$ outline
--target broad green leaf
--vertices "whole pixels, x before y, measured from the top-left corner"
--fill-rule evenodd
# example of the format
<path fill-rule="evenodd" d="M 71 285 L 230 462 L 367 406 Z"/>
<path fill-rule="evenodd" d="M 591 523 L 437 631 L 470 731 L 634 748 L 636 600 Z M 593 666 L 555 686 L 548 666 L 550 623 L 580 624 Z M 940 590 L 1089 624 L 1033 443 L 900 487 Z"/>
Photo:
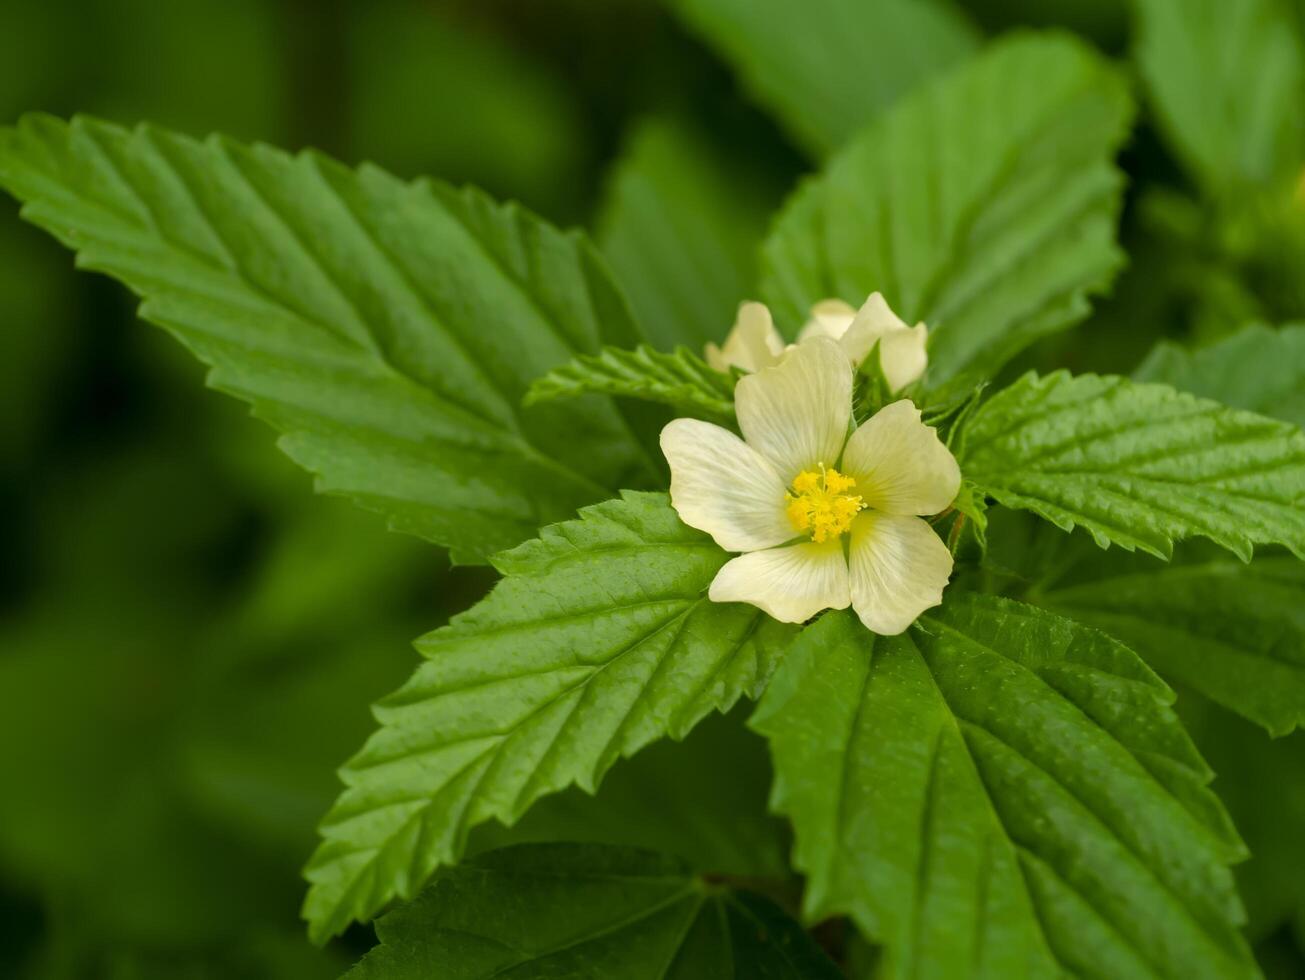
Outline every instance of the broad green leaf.
<path fill-rule="evenodd" d="M 1038 594 L 1038 603 L 1099 627 L 1132 646 L 1155 670 L 1263 726 L 1272 735 L 1283 735 L 1305 724 L 1305 565 L 1293 558 L 1259 558 L 1248 566 L 1229 561 L 1162 567 L 1134 562 L 1116 572 Z"/>
<path fill-rule="evenodd" d="M 1031 372 L 984 403 L 966 420 L 958 454 L 965 477 L 1006 507 L 1030 510 L 1066 530 L 1082 525 L 1103 548 L 1112 543 L 1169 558 L 1174 541 L 1202 535 L 1249 561 L 1255 544 L 1283 544 L 1305 558 L 1305 435 L 1289 424 L 1179 392 L 1165 385 L 1136 383 L 1124 378 L 1057 372 L 1042 378 Z"/>
<path fill-rule="evenodd" d="M 628 311 L 590 246 L 517 208 L 431 182 L 403 183 L 370 165 L 353 172 L 310 151 L 296 157 L 214 136 L 202 143 L 148 126 L 133 131 L 83 118 L 68 123 L 35 114 L 0 132 L 0 183 L 25 203 L 23 214 L 78 252 L 78 265 L 115 276 L 144 298 L 140 315 L 171 331 L 211 368 L 209 383 L 252 404 L 254 412 L 282 432 L 283 451 L 318 476 L 319 490 L 344 494 L 387 517 L 393 525 L 477 558 L 509 545 L 646 472 L 647 457 L 614 407 L 600 400 L 522 411 L 520 401 L 530 381 L 580 352 L 596 352 L 604 341 L 629 346 L 638 339 Z"/>
<path fill-rule="evenodd" d="M 766 804 L 772 777 L 765 741 L 744 726 L 751 704 L 740 704 L 728 715 L 709 715 L 681 742 L 665 740 L 653 744 L 607 774 L 596 797 L 576 787 L 538 801 L 517 824 L 509 829 L 496 822 L 481 825 L 470 836 L 468 855 L 508 845 L 531 842 L 583 842 L 645 848 L 676 856 L 698 872 L 783 880 L 793 877 L 787 862 L 791 836 L 786 822 L 769 813 Z"/>
<path fill-rule="evenodd" d="M 394 897 L 411 897 L 436 867 L 457 860 L 470 828 L 493 818 L 511 826 L 537 798 L 576 785 L 591 793 L 615 761 L 666 735 L 680 739 L 706 714 L 759 694 L 792 630 L 746 605 L 709 603 L 705 590 L 728 557 L 706 535 L 682 525 L 664 494 L 630 494 L 585 510 L 579 520 L 557 525 L 493 562 L 505 577 L 484 601 L 416 643 L 425 660 L 408 682 L 375 709 L 381 727 L 341 772 L 347 788 L 321 826 L 324 839 L 305 872 L 312 885 L 303 910 L 318 941 L 373 913 Z"/>
<path fill-rule="evenodd" d="M 1292 176 L 1305 162 L 1305 122 L 1299 110 L 1305 94 L 1305 52 L 1298 29 L 1282 0 L 1136 0 L 1138 16 L 1137 57 L 1160 122 L 1179 157 L 1206 190 L 1218 196 Z"/>
<path fill-rule="evenodd" d="M 733 393 L 736 377 L 714 370 L 697 355 L 682 346 L 673 353 L 662 353 L 644 344 L 632 351 L 606 347 L 597 355 L 583 355 L 536 380 L 527 393 L 526 404 L 596 393 L 647 400 L 671 406 L 684 415 L 729 422 L 734 418 Z"/>
<path fill-rule="evenodd" d="M 1192 351 L 1168 341 L 1159 344 L 1133 375 L 1136 380 L 1169 384 L 1177 389 L 1243 409 L 1283 419 L 1300 427 L 1305 427 L 1305 325 L 1294 325 L 1275 330 L 1261 324 L 1240 331 L 1208 347 Z"/>
<path fill-rule="evenodd" d="M 1249 565 L 1182 554 L 1182 564 L 1157 566 L 1153 561 L 1121 556 L 1111 559 L 1076 536 L 1052 554 L 1044 541 L 1003 562 L 1023 566 L 1022 576 L 1032 584 L 1025 598 L 1093 624 L 1130 644 L 1147 662 L 1169 680 L 1195 690 L 1279 736 L 1305 722 L 1305 567 L 1290 557 L 1259 557 Z M 1167 341 L 1156 348 L 1134 375 L 1138 380 L 1165 382 L 1183 390 L 1300 424 L 1305 418 L 1305 327 L 1290 327 L 1277 331 L 1255 325 L 1208 347 L 1191 352 Z M 999 538 L 1004 546 L 1011 538 L 1003 533 Z"/>
<path fill-rule="evenodd" d="M 1112 160 L 1127 131 L 1132 109 L 1126 86 L 1116 71 L 1081 43 L 1051 34 L 1020 36 L 993 44 L 982 55 L 902 102 L 833 159 L 823 174 L 795 193 L 763 248 L 762 293 L 783 329 L 791 333 L 817 301 L 834 296 L 856 305 L 878 289 L 907 322 L 926 321 L 931 329 L 929 384 L 962 391 L 993 373 L 1024 346 L 1087 316 L 1089 295 L 1107 286 L 1124 257 L 1114 241 L 1122 178 Z"/>
<path fill-rule="evenodd" d="M 837 980 L 842 974 L 801 928 L 771 902 L 757 895 L 708 884 L 690 875 L 677 861 L 648 852 L 592 844 L 522 845 L 483 855 L 458 868 L 445 869 L 416 900 L 382 917 L 376 924 L 379 944 L 346 976 L 351 980 L 476 980 L 556 977 L 571 980 L 707 980 Z"/>
<path fill-rule="evenodd" d="M 1247 565 L 1216 561 L 1161 567 L 1137 561 L 1074 561 L 1058 560 L 1060 568 L 1078 567 L 1068 582 L 1036 587 L 1029 595 L 1033 600 L 1099 626 L 1131 644 L 1146 661 L 1167 678 L 1195 690 L 1280 737 L 1305 721 L 1305 572 L 1299 561 L 1264 556 Z M 1134 375 L 1137 380 L 1164 382 L 1181 390 L 1282 419 L 1298 426 L 1305 424 L 1305 326 L 1288 326 L 1277 331 L 1257 324 L 1208 347 L 1191 351 L 1167 341 L 1157 346 Z"/>
<path fill-rule="evenodd" d="M 845 913 L 884 950 L 885 977 L 994 978 L 1077 976 L 1088 978 L 1225 978 L 1257 975 L 1237 928 L 1243 917 L 1227 864 L 1245 853 L 1208 784 L 1212 776 L 1169 707 L 1173 695 L 1131 651 L 1102 634 L 1046 612 L 996 597 L 955 592 L 903 637 L 875 637 L 847 613 L 827 613 L 792 645 L 757 710 L 754 725 L 770 738 L 776 771 L 773 805 L 793 819 L 797 841 L 793 862 L 809 879 L 804 911 L 811 920 Z"/>
<path fill-rule="evenodd" d="M 775 0 L 677 0 L 684 19 L 730 62 L 759 101 L 773 110 L 796 139 L 814 155 L 821 156 L 843 145 L 859 128 L 921 82 L 969 56 L 978 45 L 978 34 L 950 0 L 808 0 L 802 4 Z"/>
<path fill-rule="evenodd" d="M 685 124 L 658 119 L 638 125 L 613 173 L 597 224 L 597 242 L 629 296 L 645 333 L 656 347 L 668 350 L 682 344 L 696 350 L 725 336 L 740 302 L 754 293 L 756 278 L 756 251 L 782 191 L 760 175 L 756 161 L 739 146 L 715 147 Z"/>

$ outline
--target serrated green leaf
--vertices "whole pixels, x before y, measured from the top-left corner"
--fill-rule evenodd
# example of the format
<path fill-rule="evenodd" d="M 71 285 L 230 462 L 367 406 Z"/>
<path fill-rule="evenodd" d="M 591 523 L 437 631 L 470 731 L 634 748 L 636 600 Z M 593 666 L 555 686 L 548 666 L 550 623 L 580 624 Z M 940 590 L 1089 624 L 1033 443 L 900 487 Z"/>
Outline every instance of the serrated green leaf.
<path fill-rule="evenodd" d="M 674 860 L 647 852 L 591 844 L 523 845 L 493 852 L 441 873 L 418 898 L 377 921 L 379 944 L 346 976 L 351 980 L 463 980 L 555 977 L 576 980 L 638 980 L 655 976 L 664 980 L 837 980 L 842 974 L 801 928 L 771 902 L 755 894 L 705 885 Z"/>
<path fill-rule="evenodd" d="M 633 350 L 605 347 L 597 356 L 583 355 L 536 380 L 527 392 L 526 404 L 596 393 L 646 400 L 671 406 L 683 415 L 730 423 L 734 420 L 733 392 L 736 378 L 713 369 L 696 354 L 681 346 L 672 353 L 663 353 L 644 344 Z"/>
<path fill-rule="evenodd" d="M 1281 736 L 1305 724 L 1305 565 L 1293 558 L 1261 558 L 1249 565 L 1226 561 L 1167 567 L 1137 567 L 1137 562 L 1108 574 L 1038 594 L 1038 603 L 1099 627 L 1133 647 L 1156 670 L 1263 726 L 1272 735 Z"/>
<path fill-rule="evenodd" d="M 814 155 L 823 155 L 841 146 L 862 126 L 919 83 L 969 56 L 978 47 L 978 34 L 957 7 L 947 0 L 877 0 L 873 4 L 851 0 L 809 0 L 800 4 L 774 0 L 679 0 L 677 6 L 685 20 L 731 63 L 760 102 L 774 110 L 789 131 Z"/>
<path fill-rule="evenodd" d="M 964 475 L 1003 506 L 1032 511 L 1068 531 L 1082 525 L 1103 548 L 1112 543 L 1169 558 L 1174 541 L 1202 535 L 1249 561 L 1255 544 L 1283 544 L 1305 557 L 1305 436 L 1295 426 L 1182 393 L 1164 385 L 1134 383 L 1126 378 L 1057 372 L 1042 378 L 1031 372 L 984 403 L 966 421 L 958 454 Z"/>
<path fill-rule="evenodd" d="M 1223 978 L 1257 975 L 1237 927 L 1243 917 L 1227 864 L 1245 853 L 1208 784 L 1211 774 L 1168 706 L 1173 694 L 1128 649 L 1098 632 L 1043 611 L 995 597 L 955 592 L 902 637 L 874 637 L 846 613 L 827 613 L 792 645 L 757 710 L 754 725 L 770 738 L 776 770 L 773 804 L 793 819 L 797 840 L 794 862 L 809 878 L 804 912 L 812 919 L 847 913 L 884 951 L 884 977 L 1009 978 L 1072 975 L 1088 978 Z"/>
<path fill-rule="evenodd" d="M 1279 418 L 1305 428 L 1305 325 L 1286 326 L 1276 330 L 1262 325 L 1254 325 L 1229 336 L 1211 346 L 1195 350 L 1189 350 L 1171 342 L 1161 342 L 1134 373 L 1135 380 L 1169 384 L 1177 389 L 1243 409 Z"/>
<path fill-rule="evenodd" d="M 1036 583 L 1028 598 L 1096 625 L 1126 641 L 1159 672 L 1252 721 L 1278 737 L 1305 723 L 1305 644 L 1305 572 L 1297 560 L 1262 556 L 1248 566 L 1224 561 L 1196 562 L 1164 567 L 1137 561 L 1101 562 L 1078 547 L 1056 561 L 1062 579 L 1048 586 Z M 1305 423 L 1305 326 L 1291 326 L 1276 330 L 1256 324 L 1205 348 L 1190 350 L 1169 342 L 1160 343 L 1134 374 L 1136 380 L 1166 383 L 1184 391 L 1285 420 L 1298 426 Z"/>
<path fill-rule="evenodd" d="M 510 825 L 538 798 L 574 784 L 591 793 L 614 762 L 665 735 L 681 739 L 706 714 L 759 694 L 792 630 L 747 605 L 710 603 L 704 591 L 728 557 L 708 536 L 682 525 L 664 494 L 625 494 L 623 498 L 584 509 L 580 519 L 555 526 L 493 562 L 505 577 L 481 603 L 416 643 L 425 660 L 407 684 L 376 707 L 381 727 L 341 772 L 347 788 L 321 826 L 324 840 L 305 872 L 312 885 L 303 910 L 318 941 L 373 913 L 394 897 L 411 897 L 435 868 L 458 859 L 470 828 L 493 818 Z"/>
<path fill-rule="evenodd" d="M 1117 72 L 1084 45 L 1057 35 L 1026 35 L 992 44 L 982 55 L 905 100 L 835 157 L 822 176 L 800 189 L 787 206 L 763 250 L 762 293 L 783 330 L 795 330 L 816 301 L 835 296 L 856 305 L 878 289 L 907 322 L 926 321 L 930 329 L 929 385 L 961 391 L 990 375 L 1030 342 L 1082 319 L 1089 310 L 1087 296 L 1107 286 L 1124 258 L 1114 239 L 1122 179 L 1112 160 L 1126 133 L 1132 112 L 1127 89 Z"/>
<path fill-rule="evenodd" d="M 1305 91 L 1305 52 L 1295 23 L 1282 0 L 1138 0 L 1138 60 L 1164 131 L 1193 176 L 1216 196 L 1244 187 L 1280 179 L 1305 165 L 1305 123 L 1299 110 Z"/>
<path fill-rule="evenodd" d="M 616 164 L 597 224 L 597 242 L 629 296 L 648 339 L 661 350 L 683 344 L 699 351 L 708 342 L 720 342 L 733 320 L 738 306 L 755 289 L 757 242 L 763 237 L 770 216 L 783 191 L 757 174 L 757 162 L 740 147 L 716 148 L 687 125 L 655 118 L 636 127 L 624 156 Z"/>
<path fill-rule="evenodd" d="M 144 298 L 140 315 L 172 332 L 211 368 L 209 383 L 240 398 L 280 432 L 283 451 L 318 476 L 319 490 L 341 493 L 386 516 L 392 525 L 478 558 L 512 544 L 648 471 L 649 459 L 615 409 L 602 401 L 520 410 L 528 382 L 579 352 L 596 352 L 604 341 L 629 346 L 638 340 L 629 312 L 590 245 L 576 235 L 562 233 L 514 205 L 500 206 L 472 189 L 462 192 L 431 182 L 403 183 L 370 165 L 353 172 L 311 151 L 297 156 L 216 137 L 202 143 L 146 125 L 133 131 L 83 118 L 68 123 L 35 114 L 0 132 L 0 184 L 25 203 L 23 214 L 78 252 L 78 265 L 115 276 Z"/>

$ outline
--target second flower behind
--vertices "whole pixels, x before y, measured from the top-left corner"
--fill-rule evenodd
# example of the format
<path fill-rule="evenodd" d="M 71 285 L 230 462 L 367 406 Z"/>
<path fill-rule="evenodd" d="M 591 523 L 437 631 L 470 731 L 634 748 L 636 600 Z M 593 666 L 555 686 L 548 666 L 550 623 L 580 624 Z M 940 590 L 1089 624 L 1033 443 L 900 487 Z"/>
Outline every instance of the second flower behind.
<path fill-rule="evenodd" d="M 852 607 L 867 628 L 882 635 L 900 634 L 926 609 L 939 603 L 953 567 L 950 551 L 923 517 L 943 512 L 955 498 L 962 481 L 956 460 L 909 400 L 894 401 L 854 430 L 852 421 L 853 367 L 845 348 L 827 336 L 811 336 L 782 355 L 777 363 L 739 380 L 734 396 L 741 437 L 720 426 L 693 419 L 677 419 L 662 429 L 661 446 L 671 467 L 671 503 L 686 524 L 710 534 L 724 550 L 743 553 L 720 568 L 708 592 L 713 602 L 748 602 L 784 622 L 803 622 L 823 610 Z"/>

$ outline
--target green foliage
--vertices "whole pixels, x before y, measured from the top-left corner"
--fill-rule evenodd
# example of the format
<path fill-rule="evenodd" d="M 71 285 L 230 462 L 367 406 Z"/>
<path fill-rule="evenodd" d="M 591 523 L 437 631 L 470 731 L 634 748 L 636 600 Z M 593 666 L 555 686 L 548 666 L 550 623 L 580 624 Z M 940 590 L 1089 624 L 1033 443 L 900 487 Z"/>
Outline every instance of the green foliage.
<path fill-rule="evenodd" d="M 1124 258 L 1114 241 L 1122 178 L 1112 161 L 1132 116 L 1127 88 L 1116 71 L 1084 45 L 1057 35 L 1030 35 L 994 43 L 977 58 L 906 100 L 861 134 L 789 202 L 764 246 L 762 292 L 782 329 L 794 330 L 814 303 L 833 296 L 857 305 L 878 289 L 906 322 L 926 321 L 931 331 L 929 385 L 963 391 L 989 376 L 1030 342 L 1082 319 L 1088 312 L 1087 296 L 1108 284 Z"/>
<path fill-rule="evenodd" d="M 756 172 L 755 162 L 741 153 L 724 154 L 687 125 L 658 118 L 636 127 L 624 156 L 616 165 L 598 222 L 597 241 L 629 297 L 648 338 L 657 347 L 668 350 L 682 344 L 699 351 L 705 343 L 722 339 L 741 300 L 751 295 L 755 284 L 756 244 L 763 235 L 770 212 L 779 196 Z"/>
<path fill-rule="evenodd" d="M 951 593 L 941 609 L 926 614 L 909 635 L 875 638 L 846 613 L 828 613 L 795 641 L 757 710 L 753 725 L 770 738 L 776 767 L 774 804 L 793 819 L 797 838 L 794 862 L 809 878 L 804 910 L 810 919 L 847 913 L 884 950 L 883 975 L 969 978 L 1074 975 L 1088 977 L 1236 977 L 1256 974 L 1237 928 L 1242 914 L 1226 864 L 1245 853 L 1207 784 L 1212 776 L 1168 706 L 1173 695 L 1125 646 L 1068 620 L 999 598 Z"/>
<path fill-rule="evenodd" d="M 1254 325 L 1231 335 L 1216 344 L 1192 352 L 1171 342 L 1163 342 L 1156 347 L 1134 374 L 1135 380 L 1168 384 L 1180 390 L 1222 402 L 1230 406 L 1279 418 L 1305 428 L 1305 326 L 1297 325 L 1274 329 L 1261 325 Z"/>
<path fill-rule="evenodd" d="M 748 606 L 711 604 L 703 593 L 727 557 L 708 537 L 681 524 L 664 494 L 625 494 L 622 499 L 585 509 L 580 519 L 546 529 L 539 538 L 494 559 L 504 578 L 487 599 L 417 644 L 425 660 L 408 683 L 376 707 L 381 728 L 341 772 L 348 787 L 321 827 L 325 839 L 306 870 L 312 886 L 303 911 L 319 941 L 375 912 L 394 896 L 411 897 L 435 868 L 459 858 L 469 828 L 494 818 L 511 825 L 537 798 L 575 784 L 592 793 L 611 764 L 664 735 L 682 739 L 703 716 L 759 694 L 792 630 Z"/>
<path fill-rule="evenodd" d="M 621 980 L 656 976 L 671 980 L 706 977 L 733 980 L 836 980 L 841 974 L 800 927 L 770 901 L 755 894 L 707 884 L 689 875 L 679 862 L 648 852 L 589 845 L 540 845 L 512 848 L 483 855 L 458 868 L 443 871 L 415 901 L 381 918 L 376 925 L 381 944 L 346 975 L 351 980 L 399 980 L 556 977 L 577 980 Z"/>
<path fill-rule="evenodd" d="M 787 863 L 791 836 L 786 822 L 766 810 L 772 775 L 765 741 L 744 726 L 751 705 L 744 703 L 725 715 L 709 715 L 681 742 L 662 739 L 608 772 L 596 797 L 577 787 L 541 799 L 510 829 L 494 821 L 480 826 L 469 837 L 468 855 L 508 845 L 531 842 L 575 842 L 598 843 L 655 850 L 684 860 L 694 871 L 784 882 L 793 878 Z"/>
<path fill-rule="evenodd" d="M 352 172 L 312 152 L 295 157 L 217 137 L 202 144 L 149 126 L 132 132 L 83 118 L 68 124 L 43 116 L 27 116 L 17 128 L 0 130 L 0 183 L 25 202 L 23 214 L 79 252 L 79 266 L 115 275 L 145 298 L 140 315 L 170 330 L 211 367 L 210 383 L 251 403 L 256 413 L 282 432 L 283 451 L 318 476 L 319 490 L 341 493 L 386 516 L 391 524 L 479 559 L 644 473 L 648 458 L 614 408 L 599 401 L 521 412 L 520 400 L 530 380 L 581 351 L 595 352 L 604 340 L 630 345 L 638 338 L 629 314 L 592 249 L 580 236 L 562 234 L 521 209 L 430 182 L 405 184 L 370 166 Z"/>
<path fill-rule="evenodd" d="M 1068 531 L 1082 525 L 1103 548 L 1111 543 L 1168 558 L 1175 540 L 1204 535 L 1249 561 L 1255 544 L 1281 543 L 1305 557 L 1305 436 L 1293 426 L 1153 384 L 1139 384 L 1120 377 L 1080 376 L 1057 372 L 1043 378 L 1031 373 L 992 397 L 966 419 L 958 453 L 966 477 L 1004 506 L 1030 510 Z"/>
<path fill-rule="evenodd" d="M 598 246 L 479 192 L 229 141 L 34 115 L 0 133 L 0 182 L 87 267 L 113 275 L 234 394 L 280 431 L 286 452 L 336 491 L 484 569 L 450 569 L 446 554 L 334 502 L 299 500 L 307 486 L 227 401 L 201 394 L 197 365 L 156 332 L 133 332 L 121 291 L 97 277 L 54 278 L 63 254 L 29 230 L 0 228 L 0 583 L 0 857 L 0 974 L 21 979 L 208 977 L 291 980 L 337 975 L 363 952 L 365 927 L 320 950 L 293 938 L 300 906 L 318 941 L 392 906 L 355 976 L 834 977 L 860 977 L 1250 977 L 1297 975 L 1305 966 L 1301 822 L 1305 817 L 1305 567 L 1274 543 L 1305 552 L 1305 327 L 1244 326 L 1303 321 L 1305 5 L 1298 0 L 1138 0 L 1132 65 L 1116 65 L 1068 34 L 1002 35 L 1008 27 L 1073 23 L 1103 51 L 1121 53 L 1127 0 L 1000 0 L 628 1 L 384 0 L 368 5 L 51 0 L 0 7 L 0 108 L 90 111 L 304 145 L 521 198 L 558 220 L 594 216 Z M 740 300 L 761 295 L 791 337 L 818 299 L 861 302 L 873 288 L 931 331 L 930 374 L 907 389 L 965 468 L 956 505 L 931 522 L 957 561 L 944 601 L 901 637 L 874 637 L 843 611 L 799 629 L 706 597 L 727 555 L 669 507 L 652 427 L 669 411 L 733 423 L 732 382 L 692 353 L 724 334 Z M 1115 240 L 1134 76 L 1152 106 L 1129 150 L 1128 275 L 1076 339 L 1049 336 L 1083 317 L 1124 260 Z M 853 395 L 858 419 L 894 397 L 871 357 Z M 828 167 L 768 216 L 802 164 L 783 134 Z M 336 796 L 303 904 L 297 866 Z M 777 126 L 720 81 L 731 70 Z M 454 617 L 419 642 L 416 673 L 403 640 Z M 1157 156 L 1154 124 L 1183 169 Z"/>
<path fill-rule="evenodd" d="M 1263 726 L 1272 735 L 1284 735 L 1305 722 L 1305 569 L 1295 558 L 1260 558 L 1248 566 L 1226 561 L 1168 567 L 1127 568 L 1039 595 L 1038 602 L 1104 629 L 1133 647 L 1158 671 Z"/>
<path fill-rule="evenodd" d="M 1165 677 L 1201 693 L 1280 736 L 1305 720 L 1305 661 L 1301 660 L 1302 632 L 1299 610 L 1305 607 L 1305 580 L 1296 561 L 1278 557 L 1257 558 L 1249 567 L 1223 561 L 1191 562 L 1165 567 L 1126 561 L 1090 561 L 1080 549 L 1071 548 L 1068 557 L 1050 561 L 1061 568 L 1061 579 L 1053 583 L 1035 582 L 1030 598 L 1101 626 L 1129 643 Z M 1300 425 L 1305 419 L 1305 328 L 1252 326 L 1208 347 L 1191 352 L 1168 341 L 1157 346 L 1134 375 L 1137 380 L 1163 382 L 1189 392 Z"/>
<path fill-rule="evenodd" d="M 734 417 L 733 391 L 736 378 L 713 369 L 691 350 L 681 347 L 668 355 L 643 344 L 631 351 L 608 347 L 595 356 L 583 355 L 536 380 L 527 393 L 525 401 L 527 405 L 554 399 L 575 397 L 591 393 L 628 397 L 661 403 L 676 408 L 677 414 L 730 423 Z"/>
<path fill-rule="evenodd" d="M 1185 725 L 1218 775 L 1214 785 L 1250 850 L 1252 859 L 1237 867 L 1238 886 L 1248 910 L 1247 935 L 1252 942 L 1260 942 L 1277 930 L 1290 926 L 1293 917 L 1305 916 L 1305 879 L 1298 871 L 1305 866 L 1305 837 L 1299 830 L 1305 823 L 1305 731 L 1271 741 L 1263 730 L 1196 696 L 1182 698 L 1179 703 Z"/>
<path fill-rule="evenodd" d="M 759 101 L 773 109 L 792 134 L 816 156 L 838 149 L 865 124 L 918 84 L 970 55 L 977 45 L 977 34 L 951 0 L 879 0 L 873 4 L 849 0 L 810 0 L 802 5 L 775 0 L 677 0 L 683 17 L 731 62 Z"/>
<path fill-rule="evenodd" d="M 1305 90 L 1305 48 L 1284 0 L 1136 0 L 1138 16 L 1137 58 L 1155 108 L 1169 140 L 1194 177 L 1215 197 L 1244 191 L 1249 187 L 1294 176 L 1305 162 L 1305 123 L 1298 109 Z"/>

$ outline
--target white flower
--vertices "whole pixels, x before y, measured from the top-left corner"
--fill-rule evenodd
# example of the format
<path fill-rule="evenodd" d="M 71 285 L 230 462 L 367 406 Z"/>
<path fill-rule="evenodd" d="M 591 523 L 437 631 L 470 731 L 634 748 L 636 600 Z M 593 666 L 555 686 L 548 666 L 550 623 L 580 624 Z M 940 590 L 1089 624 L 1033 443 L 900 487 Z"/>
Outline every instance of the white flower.
<path fill-rule="evenodd" d="M 893 313 L 880 292 L 870 295 L 859 311 L 841 300 L 829 298 L 814 305 L 808 321 L 799 333 L 799 344 L 818 336 L 838 341 L 855 366 L 860 366 L 878 341 L 882 369 L 892 391 L 896 392 L 921 377 L 927 365 L 927 326 L 921 322 L 912 329 Z M 735 322 L 722 347 L 710 342 L 705 346 L 705 360 L 716 370 L 728 372 L 732 366 L 751 372 L 774 365 L 791 345 L 787 345 L 776 329 L 768 308 L 759 302 L 746 302 L 740 305 Z"/>
<path fill-rule="evenodd" d="M 863 361 L 878 341 L 882 370 L 891 390 L 896 392 L 921 377 L 927 365 L 926 341 L 928 330 L 923 322 L 911 328 L 892 311 L 881 293 L 875 292 L 869 296 L 859 311 L 839 299 L 824 300 L 812 307 L 810 318 L 799 333 L 799 343 L 820 335 L 838 341 L 856 366 Z"/>
<path fill-rule="evenodd" d="M 711 342 L 705 346 L 705 358 L 710 366 L 719 371 L 728 372 L 732 366 L 751 372 L 775 364 L 786 349 L 785 342 L 776 329 L 769 310 L 763 303 L 745 302 L 739 306 L 735 322 L 722 348 Z"/>
<path fill-rule="evenodd" d="M 794 347 L 779 362 L 737 382 L 736 407 L 742 439 L 724 428 L 698 420 L 678 419 L 664 427 L 660 443 L 671 468 L 671 502 L 683 521 L 709 534 L 727 551 L 744 553 L 722 566 L 708 592 L 714 602 L 748 602 L 784 622 L 803 622 L 824 609 L 853 607 L 868 629 L 884 635 L 900 634 L 926 609 L 939 603 L 952 569 L 951 553 L 922 516 L 939 513 L 952 503 L 961 483 L 958 463 L 908 399 L 892 403 L 852 431 L 853 368 L 843 348 L 827 337 L 815 337 Z"/>

